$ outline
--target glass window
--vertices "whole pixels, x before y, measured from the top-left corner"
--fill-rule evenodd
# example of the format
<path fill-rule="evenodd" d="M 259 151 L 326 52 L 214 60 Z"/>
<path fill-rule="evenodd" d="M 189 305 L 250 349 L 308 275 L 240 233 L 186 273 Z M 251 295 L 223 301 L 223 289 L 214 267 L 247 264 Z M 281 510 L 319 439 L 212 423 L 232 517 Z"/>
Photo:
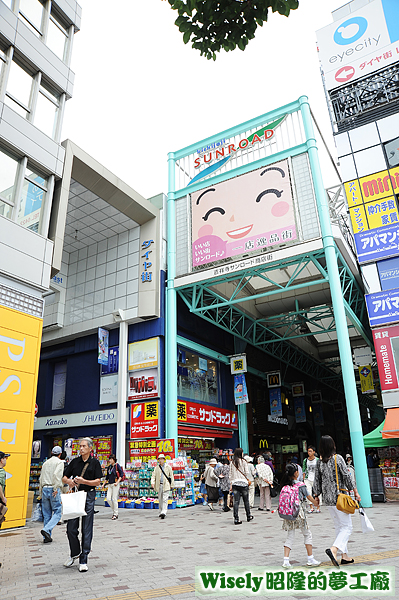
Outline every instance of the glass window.
<path fill-rule="evenodd" d="M 43 4 L 38 0 L 20 0 L 20 14 L 24 21 L 36 35 L 40 35 L 42 24 Z"/>
<path fill-rule="evenodd" d="M 29 113 L 30 97 L 33 80 L 31 76 L 14 61 L 12 60 L 7 86 L 5 102 L 14 110 L 26 118 L 27 114 Z"/>
<path fill-rule="evenodd" d="M 39 92 L 35 111 L 34 122 L 35 126 L 40 129 L 50 137 L 54 138 L 54 132 L 59 103 L 57 98 L 41 86 Z"/>
<path fill-rule="evenodd" d="M 64 408 L 65 404 L 66 381 L 67 369 L 67 361 L 63 362 L 57 363 L 54 366 L 53 386 L 52 403 L 52 410 L 59 410 Z"/>
<path fill-rule="evenodd" d="M 0 216 L 2 216 L 10 219 L 11 217 L 12 210 L 12 206 L 11 206 L 0 200 Z"/>
<path fill-rule="evenodd" d="M 15 182 L 18 166 L 18 161 L 11 157 L 7 154 L 0 150 L 0 198 L 7 201 L 11 204 L 13 204 L 14 194 L 14 190 Z"/>
<path fill-rule="evenodd" d="M 177 367 L 178 375 L 178 397 L 209 403 L 218 404 L 217 364 L 215 361 L 200 356 L 182 348 L 178 349 L 178 363 Z"/>
<path fill-rule="evenodd" d="M 47 46 L 63 61 L 65 52 L 66 42 L 68 38 L 68 34 L 66 30 L 59 24 L 53 16 L 51 16 L 49 22 L 47 38 Z"/>
<path fill-rule="evenodd" d="M 21 193 L 21 200 L 19 212 L 17 219 L 19 224 L 36 232 L 39 232 L 40 220 L 46 192 L 47 182 L 45 178 L 28 168 L 24 180 Z"/>

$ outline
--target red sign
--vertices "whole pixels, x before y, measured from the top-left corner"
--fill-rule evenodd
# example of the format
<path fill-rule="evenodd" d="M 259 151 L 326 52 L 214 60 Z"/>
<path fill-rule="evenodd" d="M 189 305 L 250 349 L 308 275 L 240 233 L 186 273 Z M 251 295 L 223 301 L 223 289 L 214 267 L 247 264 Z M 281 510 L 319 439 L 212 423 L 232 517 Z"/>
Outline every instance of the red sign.
<path fill-rule="evenodd" d="M 392 342 L 395 340 L 394 345 L 399 352 L 399 325 L 395 325 L 395 326 L 373 329 L 373 335 L 378 368 L 381 387 L 381 391 L 395 390 L 399 388 L 395 359 Z"/>
<path fill-rule="evenodd" d="M 153 368 L 140 371 L 137 371 L 129 374 L 129 394 L 128 396 L 129 400 L 139 400 L 151 398 L 159 398 L 160 394 L 158 380 L 158 368 Z"/>
<path fill-rule="evenodd" d="M 181 424 L 188 424 L 227 429 L 238 429 L 238 425 L 237 412 L 220 408 L 216 408 L 206 405 L 178 399 L 177 403 L 178 415 L 178 422 Z"/>
<path fill-rule="evenodd" d="M 35 404 L 35 417 L 37 415 L 38 411 L 38 406 L 36 402 Z"/>
<path fill-rule="evenodd" d="M 166 461 L 175 458 L 175 450 L 174 439 L 162 439 L 156 440 L 146 439 L 148 440 L 132 441 L 129 442 L 129 451 L 130 461 L 137 460 L 144 462 L 157 459 L 158 455 L 162 453 L 165 454 Z"/>
<path fill-rule="evenodd" d="M 144 402 L 133 404 L 131 406 L 130 426 L 131 432 L 131 439 L 144 438 L 157 438 L 159 435 L 159 401 L 148 402 Z"/>
<path fill-rule="evenodd" d="M 355 69 L 351 66 L 347 66 L 343 67 L 336 72 L 335 77 L 336 81 L 340 83 L 344 83 L 348 81 L 353 77 L 355 73 Z"/>
<path fill-rule="evenodd" d="M 179 449 L 194 450 L 212 450 L 214 446 L 213 440 L 209 440 L 194 438 L 190 438 L 178 437 L 178 443 Z"/>

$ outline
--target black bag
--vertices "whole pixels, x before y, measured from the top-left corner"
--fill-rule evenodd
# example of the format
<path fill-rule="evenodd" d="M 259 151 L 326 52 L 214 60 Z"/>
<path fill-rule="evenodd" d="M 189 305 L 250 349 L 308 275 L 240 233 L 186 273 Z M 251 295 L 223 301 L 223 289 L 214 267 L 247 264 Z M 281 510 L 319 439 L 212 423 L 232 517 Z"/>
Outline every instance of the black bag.
<path fill-rule="evenodd" d="M 279 483 L 277 478 L 274 474 L 273 479 L 273 484 L 274 485 L 270 486 L 270 496 L 273 498 L 278 496 L 280 489 Z"/>

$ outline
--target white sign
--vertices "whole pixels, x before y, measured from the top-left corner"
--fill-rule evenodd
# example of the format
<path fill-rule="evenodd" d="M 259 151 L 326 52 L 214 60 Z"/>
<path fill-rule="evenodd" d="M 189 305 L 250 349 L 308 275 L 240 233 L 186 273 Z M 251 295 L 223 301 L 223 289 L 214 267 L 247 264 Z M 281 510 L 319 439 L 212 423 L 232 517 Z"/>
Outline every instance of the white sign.
<path fill-rule="evenodd" d="M 242 355 L 237 355 L 230 358 L 231 372 L 231 374 L 237 375 L 240 374 L 247 372 L 247 363 L 246 354 L 240 354 Z"/>
<path fill-rule="evenodd" d="M 268 415 L 268 421 L 274 423 L 288 426 L 288 419 L 286 418 L 276 416 L 272 415 Z"/>
<path fill-rule="evenodd" d="M 34 430 L 41 430 L 64 429 L 74 427 L 83 427 L 93 425 L 103 425 L 117 423 L 117 409 L 103 409 L 105 410 L 52 416 L 42 417 L 37 418 L 37 420 L 34 425 Z M 128 421 L 129 415 L 127 409 L 126 414 L 126 421 Z"/>
<path fill-rule="evenodd" d="M 370 346 L 365 346 L 367 347 L 355 348 L 354 351 L 354 355 L 355 363 L 357 366 L 368 365 L 372 364 L 372 352 Z"/>
<path fill-rule="evenodd" d="M 333 89 L 362 77 L 366 76 L 399 60 L 399 30 L 397 25 L 399 18 L 399 2 L 395 8 L 394 3 L 384 0 L 374 0 L 356 11 L 352 12 L 341 19 L 325 27 L 317 32 L 319 56 L 324 74 L 327 90 Z"/>
<path fill-rule="evenodd" d="M 100 398 L 99 403 L 100 405 L 112 403 L 116 403 L 118 399 L 118 374 L 113 374 L 100 377 Z"/>

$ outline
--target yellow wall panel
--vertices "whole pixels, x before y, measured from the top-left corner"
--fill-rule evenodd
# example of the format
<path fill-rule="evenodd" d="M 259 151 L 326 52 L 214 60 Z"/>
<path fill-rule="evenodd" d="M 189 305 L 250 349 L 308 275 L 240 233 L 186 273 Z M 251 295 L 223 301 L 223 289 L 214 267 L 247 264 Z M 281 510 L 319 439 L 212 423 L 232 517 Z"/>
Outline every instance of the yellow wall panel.
<path fill-rule="evenodd" d="M 9 329 L 12 332 L 19 332 L 37 338 L 41 337 L 42 323 L 42 319 L 21 312 L 4 306 L 0 306 L 0 322 L 4 327 Z"/>
<path fill-rule="evenodd" d="M 368 230 L 368 224 L 365 212 L 364 205 L 360 205 L 349 209 L 352 224 L 353 232 L 357 233 Z"/>
<path fill-rule="evenodd" d="M 363 202 L 359 181 L 355 179 L 344 184 L 347 199 L 349 208 L 362 204 Z"/>
<path fill-rule="evenodd" d="M 27 478 L 26 461 L 26 454 L 18 454 L 10 451 L 10 457 L 7 459 L 6 472 L 9 475 L 6 482 L 6 496 L 11 502 L 11 498 L 20 497 L 24 497 L 29 486 L 29 482 Z"/>
<path fill-rule="evenodd" d="M 20 412 L 9 410 L 4 410 L 0 408 L 0 450 L 6 453 L 31 453 L 31 445 L 29 441 L 31 437 L 32 414 L 24 412 Z"/>
<path fill-rule="evenodd" d="M 0 368 L 0 409 L 27 412 L 31 413 L 35 405 L 36 393 L 34 387 L 35 375 L 31 373 L 26 373 L 9 369 Z"/>
<path fill-rule="evenodd" d="M 16 498 L 10 498 L 7 503 L 8 509 L 6 516 L 6 521 L 2 524 L 2 529 L 18 526 L 15 522 L 16 521 L 24 520 L 18 525 L 25 525 L 26 508 L 26 504 L 24 496 Z"/>
<path fill-rule="evenodd" d="M 369 228 L 372 229 L 399 222 L 399 215 L 395 198 L 392 196 L 383 199 L 370 202 L 364 205 L 367 217 Z"/>
<path fill-rule="evenodd" d="M 12 332 L 4 327 L 0 321 L 0 368 L 5 367 L 13 370 L 26 372 L 34 374 L 36 372 L 38 351 L 38 338 L 23 334 L 19 332 Z"/>

